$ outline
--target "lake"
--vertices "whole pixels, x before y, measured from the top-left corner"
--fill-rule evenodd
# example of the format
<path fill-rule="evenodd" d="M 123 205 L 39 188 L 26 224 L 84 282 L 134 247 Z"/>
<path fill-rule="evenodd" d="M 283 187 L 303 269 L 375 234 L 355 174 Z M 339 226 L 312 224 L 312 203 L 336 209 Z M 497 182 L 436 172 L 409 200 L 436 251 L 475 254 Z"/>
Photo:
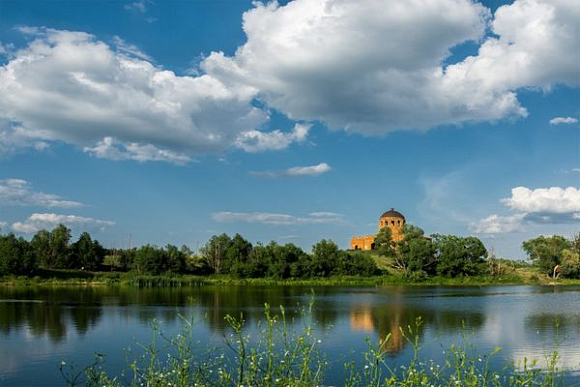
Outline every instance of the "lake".
<path fill-rule="evenodd" d="M 420 316 L 423 322 L 420 333 L 423 357 L 443 362 L 445 349 L 453 342 L 460 343 L 465 335 L 481 354 L 490 353 L 496 345 L 502 347 L 497 366 L 505 360 L 517 362 L 525 357 L 542 359 L 559 341 L 560 365 L 571 370 L 566 377 L 568 385 L 580 383 L 580 286 L 411 287 L 407 286 L 357 287 L 244 286 L 204 286 L 177 289 L 166 288 L 144 289 L 117 287 L 0 287 L 0 386 L 38 386 L 63 385 L 64 381 L 57 368 L 63 359 L 81 367 L 92 362 L 94 353 L 106 354 L 106 369 L 117 372 L 126 367 L 129 348 L 138 348 L 137 343 L 149 343 L 152 337 L 151 321 L 155 319 L 168 334 L 178 332 L 182 324 L 179 314 L 195 313 L 197 323 L 194 328 L 196 346 L 218 346 L 231 331 L 223 318 L 229 314 L 235 316 L 243 314 L 248 332 L 255 332 L 264 312 L 264 304 L 268 302 L 276 312 L 278 305 L 284 305 L 289 317 L 299 319 L 300 313 L 314 299 L 310 321 L 315 324 L 320 348 L 328 357 L 327 384 L 339 384 L 343 374 L 343 362 L 352 360 L 360 361 L 366 338 L 375 340 L 391 336 L 385 350 L 391 363 L 400 364 L 411 356 L 412 350 L 400 336 L 398 327 L 412 324 Z"/>

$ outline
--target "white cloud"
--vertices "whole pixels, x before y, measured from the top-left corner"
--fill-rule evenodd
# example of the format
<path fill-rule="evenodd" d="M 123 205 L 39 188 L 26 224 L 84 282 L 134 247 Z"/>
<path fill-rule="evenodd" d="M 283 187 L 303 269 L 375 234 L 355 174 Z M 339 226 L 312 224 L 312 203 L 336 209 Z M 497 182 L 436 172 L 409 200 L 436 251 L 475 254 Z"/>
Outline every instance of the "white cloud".
<path fill-rule="evenodd" d="M 0 67 L 0 87 L 3 91 L 0 101 L 0 152 L 8 153 L 11 149 L 54 141 L 61 141 L 83 147 L 93 147 L 107 137 L 112 137 L 121 143 L 167 151 L 174 155 L 218 152 L 233 145 L 239 133 L 249 131 L 268 120 L 268 112 L 250 105 L 256 89 L 243 85 L 227 85 L 208 75 L 194 76 L 181 76 L 153 65 L 135 48 L 117 39 L 117 51 L 87 33 L 28 27 L 21 29 L 33 38 L 27 47 L 16 52 L 8 63 Z"/>
<path fill-rule="evenodd" d="M 549 122 L 551 125 L 566 124 L 573 124 L 578 123 L 578 119 L 577 118 L 569 117 L 554 117 L 556 118 L 552 118 Z"/>
<path fill-rule="evenodd" d="M 125 4 L 124 8 L 127 10 L 135 10 L 142 13 L 146 13 L 148 5 L 153 4 L 153 1 L 149 0 L 138 0 L 133 2 Z"/>
<path fill-rule="evenodd" d="M 75 201 L 62 200 L 60 196 L 53 194 L 48 194 L 41 192 L 36 192 L 32 190 L 32 184 L 26 180 L 18 179 L 0 179 L 0 205 L 9 206 L 36 206 L 52 208 L 60 207 L 61 208 L 74 208 L 83 206 L 83 204 Z"/>
<path fill-rule="evenodd" d="M 286 177 L 318 176 L 319 175 L 327 172 L 333 169 L 326 163 L 321 163 L 311 166 L 293 167 L 285 170 L 279 171 L 256 171 L 250 172 L 251 175 L 259 177 L 273 178 Z"/>
<path fill-rule="evenodd" d="M 524 230 L 524 220 L 527 214 L 517 214 L 510 216 L 499 216 L 495 214 L 476 222 L 470 225 L 470 228 L 473 232 L 489 234 L 522 231 Z"/>
<path fill-rule="evenodd" d="M 3 56 L 9 56 L 14 50 L 14 45 L 12 44 L 8 44 L 4 45 L 0 40 L 0 57 Z"/>
<path fill-rule="evenodd" d="M 498 233 L 518 231 L 524 231 L 525 225 L 534 224 L 556 224 L 575 223 L 580 221 L 580 189 L 572 187 L 564 188 L 556 187 L 533 189 L 522 187 L 516 187 L 511 190 L 511 197 L 499 201 L 510 209 L 518 212 L 510 216 L 493 215 L 471 224 L 470 229 L 478 233 Z"/>
<path fill-rule="evenodd" d="M 100 220 L 92 218 L 72 215 L 67 215 L 51 213 L 34 213 L 25 222 L 17 222 L 12 225 L 12 230 L 16 232 L 25 233 L 34 233 L 42 229 L 51 229 L 59 224 L 63 224 L 68 227 L 72 228 L 89 229 L 98 229 L 102 230 L 108 227 L 113 227 L 116 223 L 112 221 Z"/>
<path fill-rule="evenodd" d="M 134 46 L 116 37 L 114 48 L 86 33 L 27 27 L 19 28 L 31 38 L 29 45 L 11 54 L 8 62 L 0 67 L 0 154 L 25 147 L 44 148 L 54 140 L 89 148 L 110 137 L 122 144 L 135 144 L 190 157 L 196 154 L 218 152 L 233 146 L 252 152 L 284 149 L 293 143 L 306 140 L 309 125 L 298 124 L 291 133 L 258 131 L 268 119 L 270 109 L 276 109 L 293 120 L 325 122 L 329 127 L 373 135 L 404 129 L 427 129 L 440 125 L 526 116 L 527 112 L 517 99 L 518 91 L 524 89 L 549 91 L 555 84 L 578 86 L 578 64 L 580 60 L 580 41 L 577 37 L 577 26 L 580 22 L 580 2 L 567 0 L 518 0 L 498 8 L 494 15 L 480 3 L 472 0 L 358 0 L 296 0 L 285 4 L 255 2 L 255 7 L 244 14 L 242 24 L 248 40 L 231 58 L 220 52 L 214 52 L 200 62 L 201 76 L 180 76 L 156 66 L 147 55 Z M 477 54 L 450 64 L 452 48 L 469 41 L 479 45 Z M 146 12 L 149 1 L 127 3 L 126 8 Z"/>
<path fill-rule="evenodd" d="M 189 156 L 167 150 L 159 149 L 150 144 L 144 145 L 134 143 L 124 144 L 111 137 L 106 137 L 100 141 L 93 147 L 85 147 L 84 152 L 99 158 L 103 158 L 113 160 L 132 160 L 140 162 L 153 161 L 160 161 L 172 163 L 179 165 L 186 164 L 192 160 Z"/>
<path fill-rule="evenodd" d="M 118 36 L 114 36 L 113 40 L 118 52 L 126 54 L 130 57 L 135 57 L 149 62 L 153 62 L 153 58 L 148 55 L 142 51 L 136 46 L 128 43 Z"/>
<path fill-rule="evenodd" d="M 574 168 L 573 167 L 572 172 L 580 172 L 580 168 Z"/>
<path fill-rule="evenodd" d="M 429 128 L 437 125 L 499 119 L 509 116 L 526 116 L 526 109 L 519 104 L 516 92 L 523 88 L 541 88 L 548 91 L 554 84 L 578 85 L 578 64 L 580 60 L 580 41 L 577 37 L 577 26 L 580 22 L 580 3 L 567 0 L 518 0 L 499 8 L 492 19 L 488 9 L 478 2 L 467 0 L 384 1 L 380 0 L 296 0 L 282 6 L 275 3 L 256 3 L 256 7 L 243 15 L 243 27 L 248 40 L 231 58 L 215 51 L 202 64 L 202 69 L 226 84 L 241 84 L 255 87 L 263 101 L 294 119 L 322 120 L 331 127 L 370 134 L 380 134 L 399 129 Z M 466 41 L 480 42 L 488 25 L 494 33 L 483 40 L 477 54 L 459 62 L 444 66 L 452 48 Z"/>
<path fill-rule="evenodd" d="M 313 212 L 303 217 L 286 214 L 253 212 L 251 213 L 237 212 L 220 212 L 212 214 L 212 220 L 219 222 L 238 223 L 242 222 L 249 223 L 258 223 L 274 225 L 289 225 L 312 224 L 330 224 L 343 223 L 344 219 L 342 215 L 330 212 Z"/>
<path fill-rule="evenodd" d="M 6 231 L 5 230 L 7 226 L 7 222 L 0 221 L 0 232 Z"/>
<path fill-rule="evenodd" d="M 565 188 L 555 187 L 534 189 L 534 190 L 524 187 L 517 187 L 512 189 L 510 198 L 501 199 L 501 203 L 513 210 L 529 213 L 538 213 L 542 212 L 559 214 L 566 213 L 576 212 L 580 211 L 580 189 L 572 187 Z"/>
<path fill-rule="evenodd" d="M 256 130 L 252 130 L 241 133 L 236 140 L 235 146 L 249 152 L 258 152 L 274 150 L 280 150 L 285 149 L 293 143 L 301 143 L 305 141 L 312 125 L 306 124 L 296 124 L 291 132 L 287 133 L 276 130 L 269 132 L 263 132 Z"/>

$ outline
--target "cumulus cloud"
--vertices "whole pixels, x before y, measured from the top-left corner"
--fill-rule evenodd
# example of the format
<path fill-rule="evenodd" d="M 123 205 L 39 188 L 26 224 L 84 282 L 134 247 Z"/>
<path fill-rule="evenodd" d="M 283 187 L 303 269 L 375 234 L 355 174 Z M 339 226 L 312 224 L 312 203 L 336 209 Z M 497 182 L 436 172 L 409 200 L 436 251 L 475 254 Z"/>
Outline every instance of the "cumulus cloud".
<path fill-rule="evenodd" d="M 519 231 L 523 231 L 524 227 L 523 222 L 527 214 L 517 214 L 510 216 L 499 216 L 495 214 L 471 224 L 470 228 L 473 232 L 490 234 L 497 233 L 501 233 Z"/>
<path fill-rule="evenodd" d="M 58 195 L 34 191 L 30 182 L 20 179 L 0 179 L 0 205 L 9 206 L 36 206 L 52 208 L 75 208 L 83 206 L 83 204 L 75 201 L 64 200 Z"/>
<path fill-rule="evenodd" d="M 157 148 L 151 144 L 143 145 L 136 143 L 123 144 L 111 137 L 106 137 L 100 141 L 93 147 L 85 147 L 84 152 L 99 158 L 114 160 L 132 160 L 140 162 L 153 161 L 160 161 L 172 163 L 180 165 L 186 164 L 192 160 L 189 156 L 166 150 Z"/>
<path fill-rule="evenodd" d="M 279 171 L 255 171 L 249 173 L 252 175 L 258 177 L 272 178 L 287 177 L 317 176 L 327 172 L 333 169 L 326 163 L 321 163 L 311 166 L 302 166 L 289 168 L 285 170 Z"/>
<path fill-rule="evenodd" d="M 555 224 L 580 222 L 580 189 L 573 187 L 564 188 L 556 187 L 533 189 L 522 187 L 516 187 L 511 190 L 511 197 L 499 200 L 504 205 L 517 213 L 511 216 L 500 216 L 495 214 L 471 224 L 472 231 L 480 233 L 496 233 L 518 231 L 523 230 L 527 224 Z"/>
<path fill-rule="evenodd" d="M 218 222 L 239 223 L 243 222 L 248 223 L 258 223 L 274 225 L 292 225 L 315 224 L 332 224 L 345 222 L 343 216 L 339 214 L 331 212 L 313 212 L 305 216 L 297 216 L 286 214 L 254 212 L 250 213 L 240 212 L 218 212 L 211 215 L 213 220 Z"/>
<path fill-rule="evenodd" d="M 207 74 L 195 77 L 178 75 L 153 65 L 135 48 L 118 39 L 116 50 L 87 33 L 37 28 L 22 28 L 32 39 L 28 46 L 16 52 L 9 62 L 0 67 L 0 87 L 3 91 L 0 101 L 0 151 L 8 152 L 10 148 L 28 146 L 41 142 L 61 141 L 83 147 L 99 147 L 106 138 L 110 137 L 122 144 L 129 144 L 133 147 L 163 150 L 175 155 L 218 152 L 232 145 L 239 134 L 253 129 L 268 120 L 268 112 L 250 105 L 255 93 L 254 87 L 242 85 L 227 85 Z M 165 156 L 152 158 L 165 160 Z"/>
<path fill-rule="evenodd" d="M 297 0 L 280 7 L 277 2 L 259 3 L 243 16 L 243 27 L 248 41 L 230 58 L 219 52 L 212 53 L 201 65 L 205 71 L 225 83 L 251 85 L 260 91 L 260 98 L 270 106 L 295 119 L 320 120 L 332 127 L 370 134 L 380 134 L 399 129 L 426 129 L 437 125 L 499 119 L 509 116 L 526 116 L 527 112 L 517 99 L 517 91 L 522 88 L 541 88 L 546 90 L 558 83 L 578 85 L 578 64 L 580 60 L 580 41 L 577 37 L 577 26 L 580 22 L 580 3 L 564 0 L 516 0 L 511 4 L 499 7 L 493 16 L 481 3 L 468 0 L 383 1 L 379 0 Z M 456 63 L 446 64 L 451 48 L 468 41 L 480 43 L 478 53 Z M 487 27 L 493 33 L 484 38 Z"/>
<path fill-rule="evenodd" d="M 16 232 L 25 233 L 34 233 L 42 229 L 51 229 L 59 224 L 63 224 L 68 227 L 72 228 L 91 229 L 96 229 L 103 230 L 106 228 L 114 226 L 116 223 L 112 221 L 100 220 L 88 217 L 83 217 L 72 215 L 67 215 L 51 213 L 34 213 L 25 222 L 17 222 L 12 225 L 12 230 Z"/>
<path fill-rule="evenodd" d="M 263 132 L 256 130 L 252 130 L 241 133 L 236 140 L 235 146 L 249 152 L 258 152 L 274 150 L 280 150 L 285 149 L 293 143 L 301 143 L 305 141 L 312 125 L 306 124 L 296 124 L 291 132 L 287 133 L 276 130 L 269 132 Z"/>
<path fill-rule="evenodd" d="M 7 222 L 0 221 L 0 232 L 4 231 L 4 230 L 7 226 Z"/>
<path fill-rule="evenodd" d="M 268 121 L 270 109 L 275 109 L 295 121 L 320 121 L 331 127 L 375 136 L 402 129 L 427 129 L 440 125 L 527 116 L 517 94 L 521 89 L 549 91 L 554 85 L 563 84 L 574 87 L 579 85 L 580 41 L 577 37 L 577 27 L 580 23 L 580 2 L 565 0 L 516 0 L 497 9 L 494 15 L 482 3 L 470 0 L 358 0 L 295 0 L 283 5 L 257 2 L 243 17 L 243 28 L 248 40 L 231 57 L 216 51 L 200 62 L 200 76 L 179 76 L 154 64 L 146 54 L 117 36 L 111 46 L 86 33 L 26 27 L 19 29 L 29 35 L 30 44 L 10 55 L 9 61 L 0 68 L 0 153 L 24 147 L 42 148 L 56 140 L 86 148 L 97 148 L 105 138 L 191 157 L 196 154 L 218 152 L 234 146 L 250 152 L 283 149 L 306 138 L 309 126 L 299 123 L 292 132 L 258 130 Z M 479 45 L 477 53 L 461 60 L 451 56 L 452 49 L 468 41 Z M 147 0 L 129 3 L 126 8 L 146 12 Z"/>
<path fill-rule="evenodd" d="M 578 119 L 577 118 L 569 117 L 554 117 L 556 118 L 552 118 L 549 122 L 551 125 L 566 124 L 573 124 L 578 123 Z"/>
<path fill-rule="evenodd" d="M 537 213 L 541 212 L 552 213 L 563 213 L 580 212 L 580 189 L 572 187 L 565 188 L 556 187 L 533 189 L 534 190 L 524 187 L 517 187 L 512 189 L 510 198 L 500 199 L 502 203 L 512 210 L 521 211 L 528 213 Z"/>

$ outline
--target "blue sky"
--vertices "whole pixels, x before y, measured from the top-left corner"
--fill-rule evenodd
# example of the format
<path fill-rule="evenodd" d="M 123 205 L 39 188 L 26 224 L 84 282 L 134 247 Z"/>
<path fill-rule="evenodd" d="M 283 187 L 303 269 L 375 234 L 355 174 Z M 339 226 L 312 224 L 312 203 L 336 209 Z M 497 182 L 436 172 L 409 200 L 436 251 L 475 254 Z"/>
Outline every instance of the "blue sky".
<path fill-rule="evenodd" d="M 474 2 L 468 0 L 382 1 L 298 0 L 276 4 L 233 1 L 153 2 L 2 1 L 0 9 L 0 227 L 26 237 L 63 221 L 75 234 L 87 230 L 109 247 L 128 247 L 130 234 L 133 244 L 187 244 L 195 250 L 216 233 L 240 233 L 253 242 L 292 242 L 308 250 L 314 242 L 327 237 L 346 248 L 351 236 L 375 233 L 379 214 L 393 206 L 427 232 L 477 236 L 499 256 L 522 258 L 521 242 L 542 233 L 569 236 L 580 230 L 580 43 L 577 26 L 580 22 L 580 5 L 572 0 L 530 0 Z"/>

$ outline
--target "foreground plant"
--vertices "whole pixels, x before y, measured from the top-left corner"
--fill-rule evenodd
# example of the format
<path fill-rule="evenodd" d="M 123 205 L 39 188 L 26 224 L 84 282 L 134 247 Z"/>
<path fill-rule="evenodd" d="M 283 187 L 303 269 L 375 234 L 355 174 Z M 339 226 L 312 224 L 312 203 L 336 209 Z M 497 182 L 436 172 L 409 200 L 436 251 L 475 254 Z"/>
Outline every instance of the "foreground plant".
<path fill-rule="evenodd" d="M 153 322 L 153 337 L 149 345 L 140 345 L 141 355 L 133 357 L 127 371 L 115 376 L 109 375 L 104 369 L 104 357 L 97 354 L 93 364 L 77 372 L 63 361 L 60 370 L 68 386 L 84 385 L 91 387 L 145 386 L 149 387 L 224 386 L 280 386 L 301 387 L 325 385 L 324 372 L 328 363 L 318 348 L 320 341 L 314 334 L 314 327 L 311 323 L 312 302 L 309 308 L 302 313 L 302 328 L 298 331 L 289 327 L 298 322 L 288 318 L 282 305 L 274 314 L 269 305 L 265 305 L 264 316 L 256 336 L 244 332 L 245 321 L 242 317 L 225 316 L 232 330 L 221 348 L 197 348 L 194 344 L 194 326 L 193 313 L 188 317 L 181 316 L 183 327 L 180 333 L 173 337 L 166 336 L 158 323 Z M 553 387 L 563 385 L 563 376 L 557 365 L 559 356 L 557 351 L 547 353 L 542 364 L 537 359 L 530 361 L 525 359 L 519 364 L 508 363 L 499 370 L 492 369 L 491 362 L 502 351 L 498 346 L 489 354 L 482 356 L 471 346 L 465 335 L 461 343 L 451 345 L 445 353 L 447 358 L 440 365 L 431 360 L 422 359 L 420 355 L 420 335 L 421 319 L 416 319 L 415 324 L 400 328 L 401 335 L 412 348 L 412 355 L 406 364 L 395 365 L 385 354 L 390 335 L 377 343 L 367 340 L 368 350 L 361 355 L 360 361 L 345 364 L 345 378 L 340 384 L 350 387 L 369 386 L 395 386 L 399 387 L 430 386 L 495 387 L 504 386 L 525 387 Z"/>

